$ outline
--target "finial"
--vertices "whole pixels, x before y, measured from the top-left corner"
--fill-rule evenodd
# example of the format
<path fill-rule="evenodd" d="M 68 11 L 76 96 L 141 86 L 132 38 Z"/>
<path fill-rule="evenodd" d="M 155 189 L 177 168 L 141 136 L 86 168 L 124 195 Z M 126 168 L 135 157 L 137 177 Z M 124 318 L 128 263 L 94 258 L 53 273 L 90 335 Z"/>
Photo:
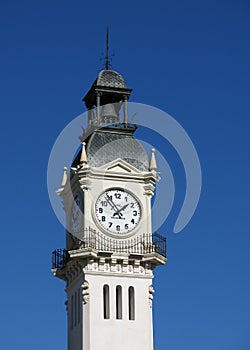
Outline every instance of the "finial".
<path fill-rule="evenodd" d="M 105 63 L 105 69 L 108 70 L 110 65 L 109 58 L 109 29 L 107 25 L 106 32 L 106 48 Z"/>
<path fill-rule="evenodd" d="M 157 168 L 155 156 L 155 150 L 156 149 L 152 148 L 151 153 L 150 169 L 152 171 L 156 171 Z"/>
<path fill-rule="evenodd" d="M 63 175 L 61 185 L 61 187 L 64 187 L 66 185 L 67 179 L 67 167 L 64 167 Z"/>
<path fill-rule="evenodd" d="M 104 66 L 105 70 L 109 70 L 112 66 L 111 63 L 113 55 L 114 57 L 113 53 L 111 56 L 109 53 L 109 28 L 107 25 L 106 32 L 106 51 L 105 56 L 103 53 L 101 59 L 102 60 L 106 61 L 105 62 Z"/>
<path fill-rule="evenodd" d="M 87 158 L 85 146 L 87 144 L 84 142 L 82 142 L 82 148 L 80 161 L 80 165 L 85 164 L 87 164 Z"/>
<path fill-rule="evenodd" d="M 111 68 L 112 68 L 111 62 L 114 55 L 114 54 L 109 55 L 109 28 L 107 25 L 106 32 L 106 51 L 105 56 L 103 52 L 101 55 L 100 61 L 104 61 L 103 68 L 103 69 L 108 70 Z"/>

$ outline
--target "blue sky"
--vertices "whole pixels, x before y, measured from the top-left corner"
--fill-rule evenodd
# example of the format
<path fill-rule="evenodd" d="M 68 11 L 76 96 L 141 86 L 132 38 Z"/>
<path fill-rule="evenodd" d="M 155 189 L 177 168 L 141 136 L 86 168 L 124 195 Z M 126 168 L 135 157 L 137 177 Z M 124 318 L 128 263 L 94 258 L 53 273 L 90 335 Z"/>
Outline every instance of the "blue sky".
<path fill-rule="evenodd" d="M 112 67 L 123 75 L 129 87 L 134 88 L 131 101 L 153 105 L 169 113 L 185 128 L 195 145 L 202 166 L 203 186 L 200 203 L 192 220 L 181 234 L 171 234 L 184 194 L 183 168 L 170 147 L 165 150 L 177 178 L 177 195 L 172 212 L 160 232 L 168 238 L 168 264 L 156 270 L 154 308 L 155 350 L 165 349 L 178 350 L 182 349 L 247 350 L 250 346 L 249 220 L 249 117 L 250 49 L 249 45 L 250 27 L 250 7 L 248 1 L 194 1 L 127 1 L 123 3 L 112 1 L 21 1 L 1 1 L 0 21 L 1 53 L 0 59 L 1 129 L 2 195 L 1 260 L 2 264 L 0 297 L 2 301 L 0 319 L 2 347 L 9 350 L 24 349 L 66 349 L 66 322 L 64 284 L 53 277 L 50 271 L 51 251 L 64 245 L 64 230 L 53 213 L 47 194 L 46 179 L 47 163 L 52 146 L 59 133 L 71 120 L 84 111 L 81 100 L 102 67 L 99 58 L 104 51 L 105 29 L 109 23 L 111 40 L 110 48 L 115 54 Z"/>

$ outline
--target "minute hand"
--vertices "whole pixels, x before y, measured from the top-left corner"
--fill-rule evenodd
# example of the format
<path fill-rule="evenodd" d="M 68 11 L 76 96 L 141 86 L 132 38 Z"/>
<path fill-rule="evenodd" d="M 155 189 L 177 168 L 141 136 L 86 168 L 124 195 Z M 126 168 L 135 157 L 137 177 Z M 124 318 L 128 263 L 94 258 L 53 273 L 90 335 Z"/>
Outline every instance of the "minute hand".
<path fill-rule="evenodd" d="M 115 214 L 114 212 L 113 216 L 117 214 L 119 217 L 120 219 L 122 215 L 123 217 L 123 214 L 119 212 L 119 210 L 113 201 L 107 196 L 106 199 L 107 201 L 110 205 L 113 210 L 115 210 Z"/>
<path fill-rule="evenodd" d="M 115 214 L 120 214 L 120 212 L 124 210 L 129 204 L 129 203 L 125 205 L 122 207 L 122 208 L 117 210 Z"/>

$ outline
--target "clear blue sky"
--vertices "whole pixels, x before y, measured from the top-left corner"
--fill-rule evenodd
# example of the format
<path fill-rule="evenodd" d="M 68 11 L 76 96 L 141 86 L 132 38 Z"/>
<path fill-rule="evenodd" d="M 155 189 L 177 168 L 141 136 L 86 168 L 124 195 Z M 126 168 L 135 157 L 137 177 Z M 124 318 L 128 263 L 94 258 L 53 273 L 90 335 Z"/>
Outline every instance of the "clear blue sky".
<path fill-rule="evenodd" d="M 64 284 L 51 275 L 51 251 L 64 245 L 64 230 L 52 211 L 47 194 L 46 175 L 48 156 L 58 133 L 74 118 L 84 110 L 81 99 L 101 69 L 99 58 L 104 49 L 105 29 L 109 23 L 111 34 L 111 52 L 115 53 L 112 67 L 123 75 L 128 85 L 134 89 L 131 100 L 159 107 L 175 117 L 187 131 L 195 145 L 202 165 L 203 187 L 200 203 L 193 219 L 183 232 L 177 235 L 170 233 L 181 204 L 177 200 L 169 219 L 160 231 L 168 237 L 168 265 L 156 271 L 154 308 L 155 350 L 248 350 L 250 346 L 250 277 L 249 152 L 250 106 L 249 102 L 250 64 L 250 5 L 247 0 L 231 1 L 176 0 L 158 1 L 52 1 L 2 1 L 0 16 L 1 53 L 0 57 L 1 169 L 2 184 L 1 195 L 1 307 L 0 318 L 1 348 L 11 350 L 21 349 L 32 350 L 66 349 L 66 322 Z M 183 182 L 180 175 L 179 197 L 183 196 Z"/>

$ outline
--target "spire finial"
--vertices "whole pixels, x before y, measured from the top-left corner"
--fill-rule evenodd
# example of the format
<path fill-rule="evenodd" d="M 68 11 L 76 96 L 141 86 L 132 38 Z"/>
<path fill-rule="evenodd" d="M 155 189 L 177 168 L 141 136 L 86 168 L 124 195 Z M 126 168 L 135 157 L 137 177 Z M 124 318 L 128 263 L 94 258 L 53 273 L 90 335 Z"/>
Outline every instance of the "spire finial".
<path fill-rule="evenodd" d="M 85 146 L 87 144 L 84 142 L 82 142 L 82 148 L 80 162 L 81 165 L 86 164 L 87 164 L 87 158 Z"/>
<path fill-rule="evenodd" d="M 151 154 L 150 169 L 152 171 L 156 171 L 157 168 L 155 156 L 155 150 L 153 147 L 151 151 L 152 152 Z"/>
<path fill-rule="evenodd" d="M 63 175 L 61 185 L 61 187 L 64 187 L 66 185 L 67 179 L 67 167 L 64 167 Z"/>
<path fill-rule="evenodd" d="M 109 28 L 107 25 L 106 32 L 106 48 L 105 63 L 105 69 L 108 70 L 110 66 L 109 50 Z"/>
<path fill-rule="evenodd" d="M 111 62 L 114 55 L 115 54 L 111 54 L 110 56 L 109 49 L 109 28 L 107 25 L 106 32 L 106 50 L 105 55 L 103 52 L 101 55 L 100 61 L 104 61 L 103 67 L 102 69 L 108 70 L 112 68 Z"/>

